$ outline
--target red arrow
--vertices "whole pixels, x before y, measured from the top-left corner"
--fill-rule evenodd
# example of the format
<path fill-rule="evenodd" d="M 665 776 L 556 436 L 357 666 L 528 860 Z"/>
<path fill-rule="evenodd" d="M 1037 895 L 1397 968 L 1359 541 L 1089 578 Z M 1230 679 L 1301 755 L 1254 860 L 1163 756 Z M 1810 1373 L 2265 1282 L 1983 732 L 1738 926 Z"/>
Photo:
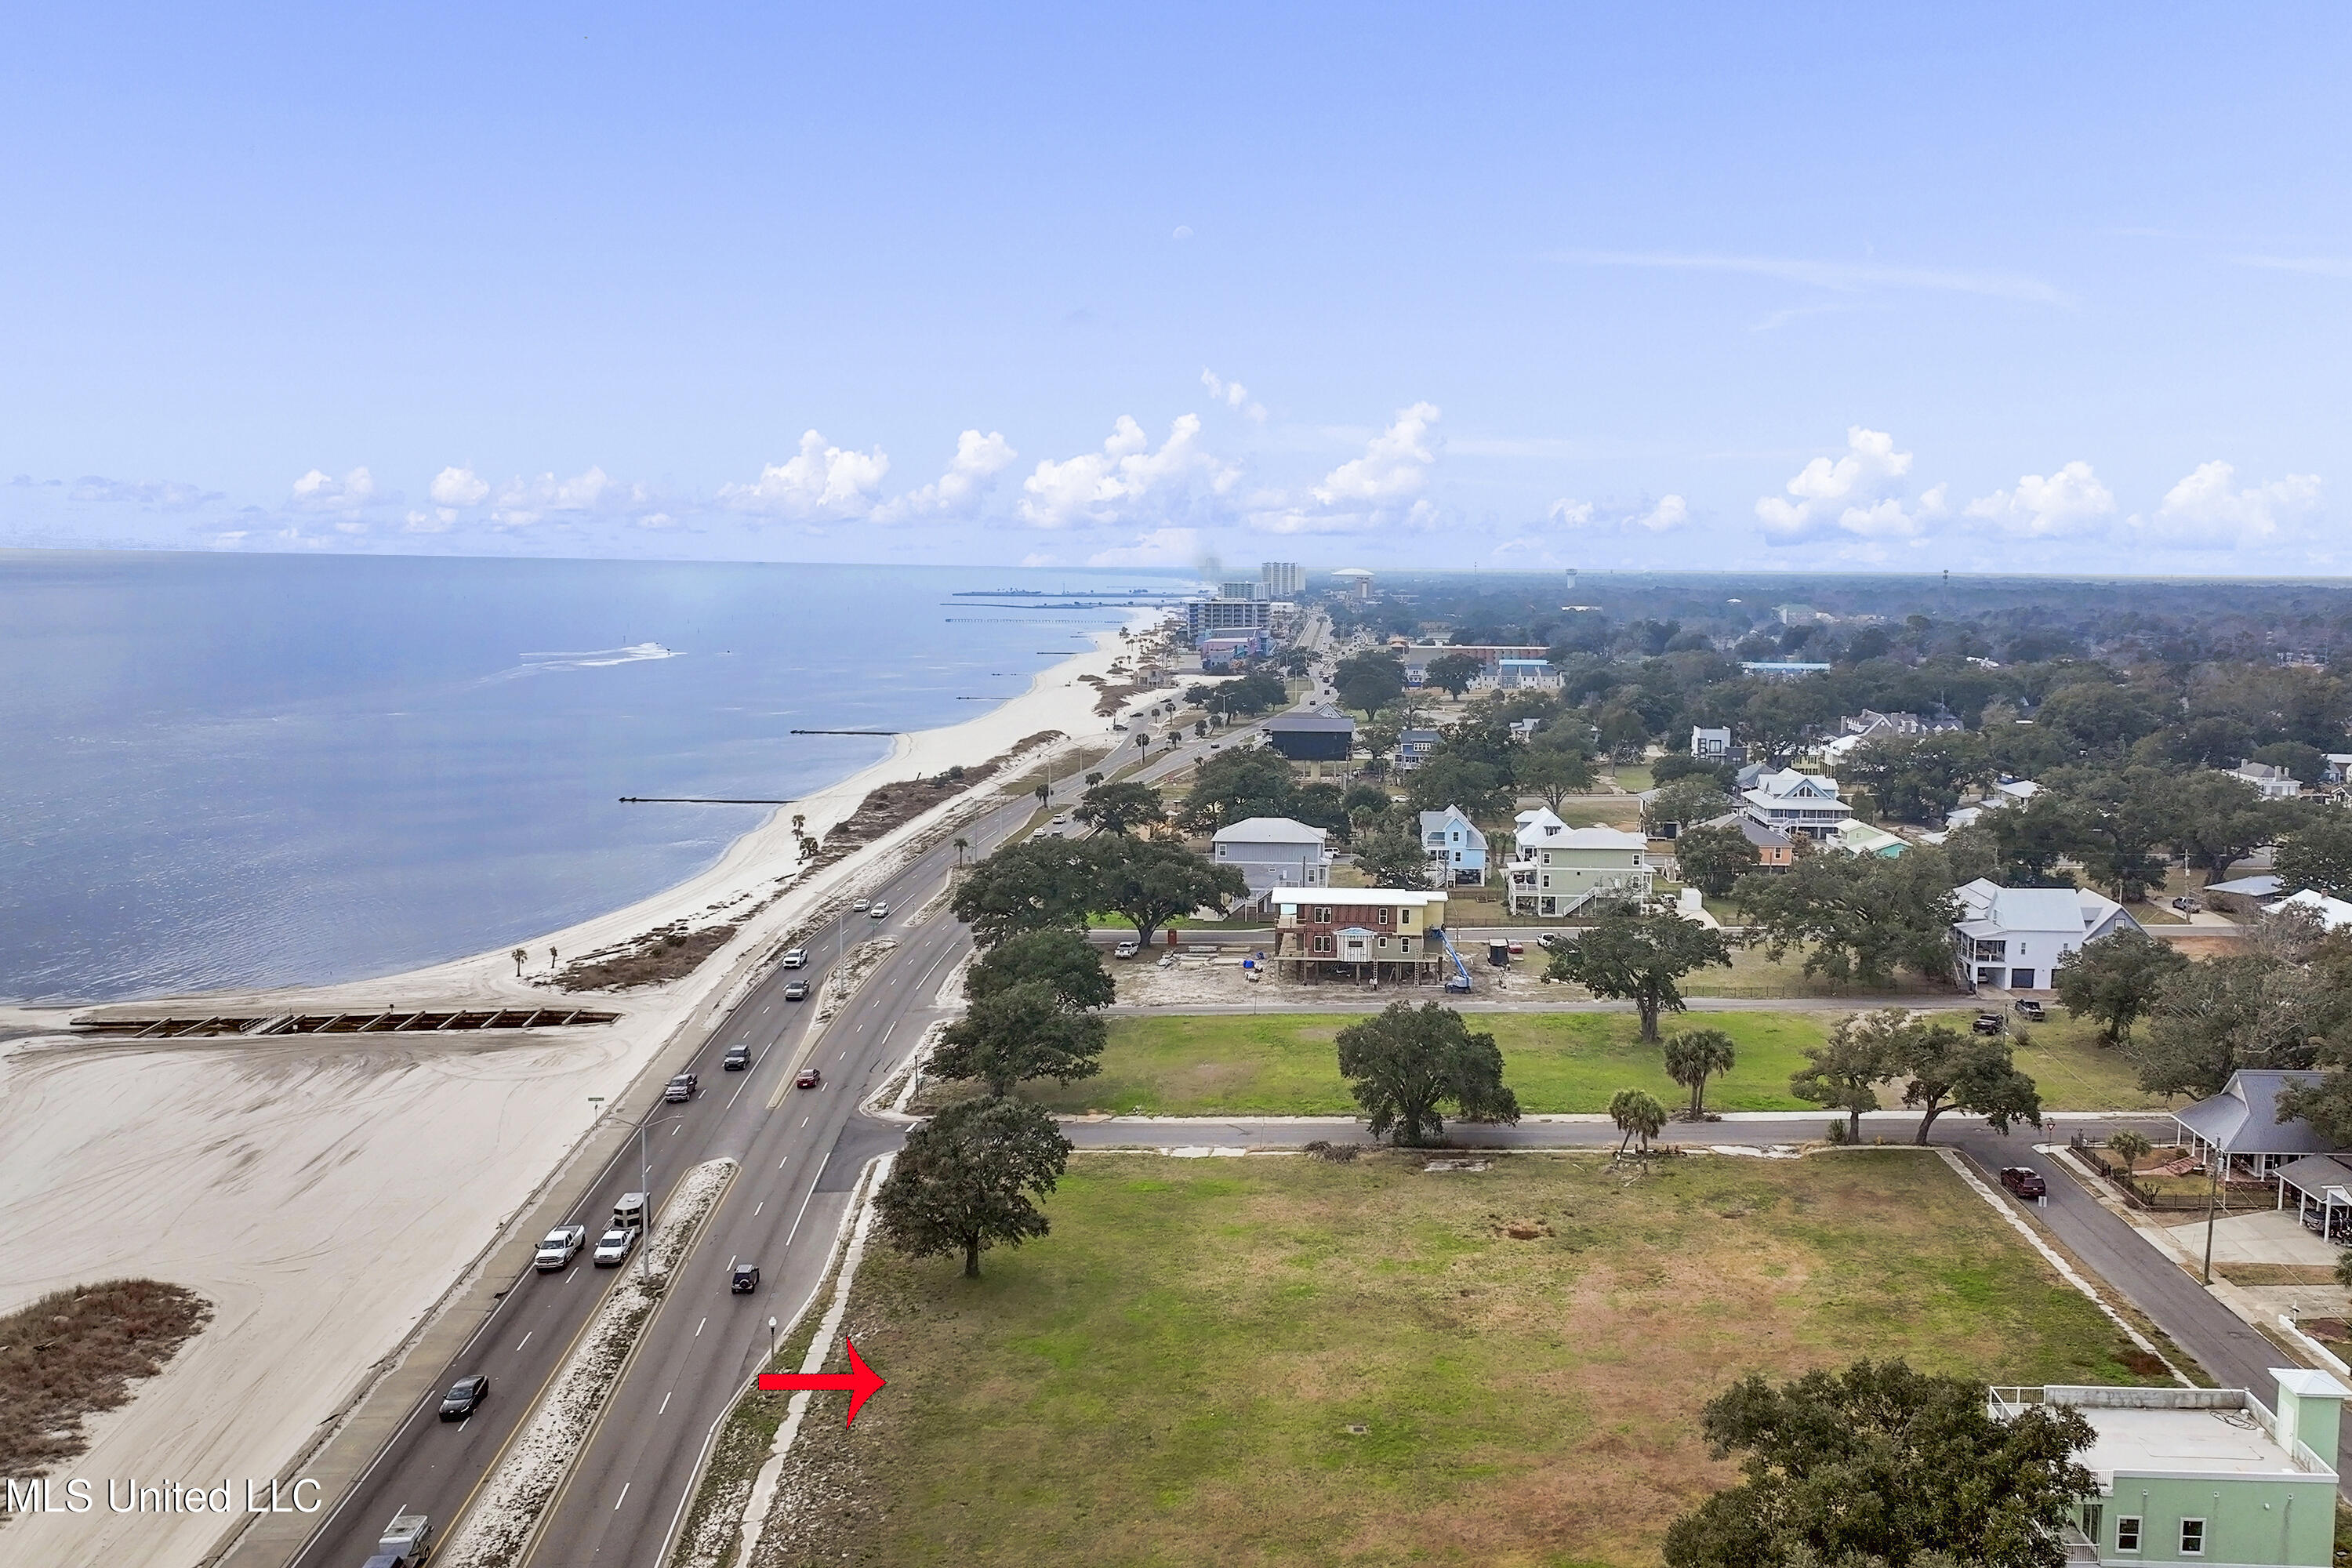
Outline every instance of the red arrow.
<path fill-rule="evenodd" d="M 844 1342 L 852 1370 L 845 1373 L 761 1373 L 756 1381 L 761 1391 L 848 1391 L 851 1396 L 845 1426 L 854 1421 L 864 1403 L 885 1385 L 885 1381 L 861 1359 L 852 1342 Z"/>

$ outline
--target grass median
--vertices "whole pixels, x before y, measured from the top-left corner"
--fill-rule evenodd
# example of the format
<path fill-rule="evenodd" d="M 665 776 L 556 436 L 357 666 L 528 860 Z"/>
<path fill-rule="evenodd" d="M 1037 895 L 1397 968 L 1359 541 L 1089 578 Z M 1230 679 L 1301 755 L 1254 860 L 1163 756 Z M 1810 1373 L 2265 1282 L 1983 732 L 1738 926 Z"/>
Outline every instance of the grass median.
<path fill-rule="evenodd" d="M 1098 1110 L 1162 1115 L 1351 1114 L 1358 1109 L 1337 1068 L 1336 1034 L 1362 1015 L 1168 1015 L 1114 1017 L 1099 1075 L 1062 1087 L 1041 1079 L 1022 1090 L 1058 1111 Z M 1621 1088 L 1645 1088 L 1672 1108 L 1688 1098 L 1664 1073 L 1660 1047 L 1639 1042 L 1637 1019 L 1630 1013 L 1470 1014 L 1471 1027 L 1494 1033 L 1506 1062 L 1506 1079 L 1527 1113 L 1598 1112 Z M 1664 1029 L 1720 1028 L 1736 1041 L 1736 1068 L 1707 1086 L 1706 1104 L 1717 1110 L 1811 1110 L 1789 1092 L 1789 1079 L 1844 1012 L 1693 1012 L 1666 1019 Z M 2125 1053 L 2099 1046 L 2090 1026 L 2059 1024 L 2034 1028 L 2016 1057 L 2053 1110 L 2132 1109 L 2161 1103 L 2137 1089 L 2133 1064 Z"/>
<path fill-rule="evenodd" d="M 1733 1473 L 1706 1456 L 1696 1416 L 1704 1401 L 1751 1368 L 1777 1376 L 1873 1354 L 2000 1383 L 2149 1381 L 2158 1370 L 1931 1155 L 1891 1149 L 1779 1162 L 1696 1155 L 1630 1173 L 1590 1155 L 1499 1155 L 1486 1173 L 1423 1173 L 1421 1156 L 1384 1152 L 1344 1166 L 1279 1157 L 1188 1162 L 1141 1156 L 1082 1156 L 1048 1205 L 1052 1235 L 1016 1252 L 991 1251 L 979 1281 L 961 1279 L 957 1262 L 868 1254 L 845 1329 L 889 1385 L 845 1434 L 835 1417 L 803 1429 L 812 1485 L 763 1562 L 850 1559 L 887 1563 L 1578 1564 L 1653 1563 L 1664 1526 Z"/>

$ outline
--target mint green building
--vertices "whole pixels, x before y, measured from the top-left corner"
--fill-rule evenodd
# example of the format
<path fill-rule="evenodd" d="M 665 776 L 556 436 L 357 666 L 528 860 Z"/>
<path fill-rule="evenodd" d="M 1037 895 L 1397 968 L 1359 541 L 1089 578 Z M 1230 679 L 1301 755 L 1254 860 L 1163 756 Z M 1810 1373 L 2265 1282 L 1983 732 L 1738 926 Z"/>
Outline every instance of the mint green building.
<path fill-rule="evenodd" d="M 2156 1568 L 2326 1568 L 2333 1561 L 2338 1431 L 2343 1403 L 2352 1392 L 2325 1372 L 2273 1368 L 2278 1389 L 2275 1413 L 2241 1389 L 2062 1386 L 1991 1389 L 1992 1414 L 2010 1416 L 2034 1404 L 2077 1408 L 2097 1432 L 2094 1444 L 2076 1458 L 2096 1479 L 2096 1494 L 2084 1499 L 2067 1541 L 2070 1563 L 2144 1565 Z"/>

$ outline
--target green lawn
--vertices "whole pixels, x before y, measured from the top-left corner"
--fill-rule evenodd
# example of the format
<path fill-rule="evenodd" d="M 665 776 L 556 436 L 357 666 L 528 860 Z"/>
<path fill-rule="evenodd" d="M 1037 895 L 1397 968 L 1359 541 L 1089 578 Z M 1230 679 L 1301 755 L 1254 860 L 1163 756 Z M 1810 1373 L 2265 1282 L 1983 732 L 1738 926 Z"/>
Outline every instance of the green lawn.
<path fill-rule="evenodd" d="M 1937 1158 L 1909 1151 L 1855 1151 L 1789 1163 L 1696 1156 L 1629 1175 L 1590 1155 L 1501 1155 L 1487 1173 L 1432 1174 L 1402 1152 L 1337 1166 L 1291 1157 L 1182 1162 L 1137 1155 L 1078 1157 L 1048 1206 L 1052 1234 L 1015 1252 L 989 1252 L 980 1280 L 961 1279 L 960 1259 L 906 1260 L 877 1247 L 866 1254 L 844 1329 L 888 1384 L 845 1432 L 837 1395 L 820 1395 L 794 1453 L 794 1514 L 762 1562 L 850 1561 L 899 1564 L 1577 1565 L 1654 1563 L 1664 1527 L 1736 1472 L 1706 1454 L 1696 1423 L 1703 1402 L 1749 1369 L 1778 1377 L 1873 1354 L 1998 1384 L 2160 1381 L 2109 1322 L 2043 1266 Z"/>
<path fill-rule="evenodd" d="M 1358 1109 L 1336 1067 L 1336 1035 L 1358 1015 L 1171 1015 L 1114 1017 L 1099 1075 L 1062 1087 L 1041 1079 L 1023 1090 L 1057 1110 L 1180 1115 L 1352 1113 Z M 1687 1098 L 1664 1074 L 1659 1049 L 1638 1041 L 1638 1020 L 1629 1013 L 1469 1014 L 1471 1027 L 1494 1033 L 1506 1061 L 1506 1078 L 1526 1112 L 1597 1112 L 1620 1088 L 1646 1088 L 1671 1107 Z M 1820 1043 L 1842 1013 L 1695 1012 L 1664 1021 L 1663 1028 L 1719 1027 L 1736 1040 L 1736 1067 L 1708 1087 L 1707 1104 L 1717 1110 L 1804 1110 L 1787 1087 L 1806 1047 Z M 2050 1109 L 2119 1109 L 2158 1103 L 2137 1091 L 2127 1058 L 2096 1046 L 2087 1026 L 2059 1026 L 2037 1031 L 2018 1061 L 2036 1080 Z"/>

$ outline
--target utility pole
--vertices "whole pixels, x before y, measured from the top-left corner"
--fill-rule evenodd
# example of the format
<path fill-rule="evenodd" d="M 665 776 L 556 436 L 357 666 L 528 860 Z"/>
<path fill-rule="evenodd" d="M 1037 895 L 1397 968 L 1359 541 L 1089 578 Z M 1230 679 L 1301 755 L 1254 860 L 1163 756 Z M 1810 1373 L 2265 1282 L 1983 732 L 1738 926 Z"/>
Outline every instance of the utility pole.
<path fill-rule="evenodd" d="M 640 1122 L 641 1175 L 639 1193 L 644 1207 L 639 1211 L 642 1223 L 638 1241 L 641 1257 L 641 1279 L 650 1279 L 649 1250 L 649 1238 L 651 1220 L 651 1201 L 649 1188 L 649 1163 L 646 1139 L 650 1118 Z"/>
<path fill-rule="evenodd" d="M 2210 1285 L 2212 1278 L 2212 1257 L 2220 1168 L 2216 1156 L 2226 1159 L 2226 1152 L 2217 1144 L 2209 1143 L 2208 1165 L 2209 1169 L 2209 1192 L 2208 1222 L 2203 1267 L 2203 1283 Z"/>

